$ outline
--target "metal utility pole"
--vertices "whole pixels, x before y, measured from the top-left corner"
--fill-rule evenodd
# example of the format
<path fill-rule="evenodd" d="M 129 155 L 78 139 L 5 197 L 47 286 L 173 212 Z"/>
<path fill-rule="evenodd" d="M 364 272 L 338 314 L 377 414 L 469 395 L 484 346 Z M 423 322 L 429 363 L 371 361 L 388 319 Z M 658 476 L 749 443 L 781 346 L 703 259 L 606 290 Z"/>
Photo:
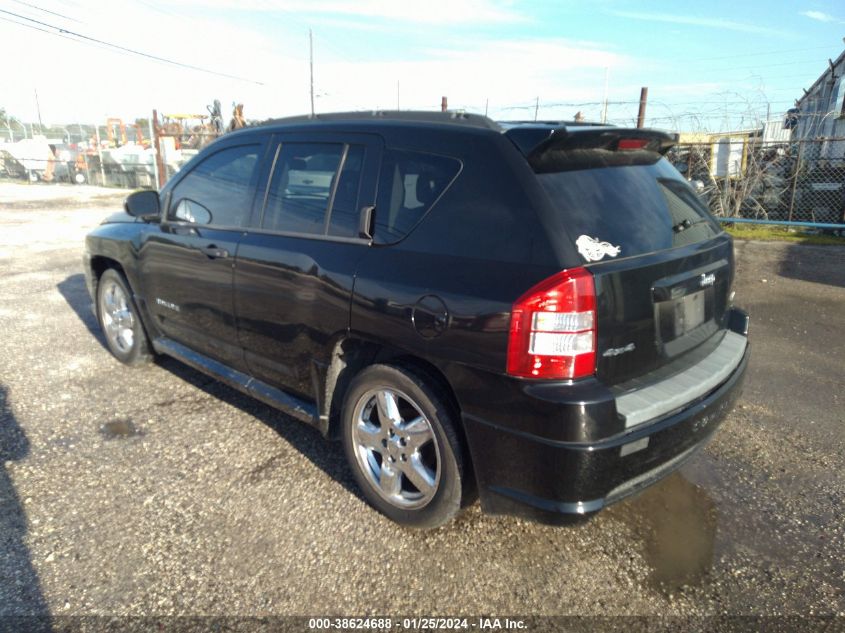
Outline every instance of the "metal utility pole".
<path fill-rule="evenodd" d="M 164 186 L 166 178 L 166 172 L 164 160 L 162 155 L 161 142 L 161 129 L 159 125 L 158 113 L 155 108 L 152 113 L 152 125 L 154 146 L 155 150 L 156 180 L 157 189 L 159 190 Z"/>
<path fill-rule="evenodd" d="M 803 150 L 805 142 L 803 141 L 799 141 L 797 155 L 792 178 L 791 195 L 789 209 L 788 221 L 793 221 L 793 214 L 794 210 L 798 179 L 801 171 Z"/>
<path fill-rule="evenodd" d="M 156 150 L 156 155 L 153 162 L 154 172 L 154 181 L 157 191 L 160 187 L 160 175 L 158 161 L 157 136 L 155 130 L 153 119 L 149 119 L 149 131 L 151 143 Z"/>
<path fill-rule="evenodd" d="M 44 128 L 41 115 L 40 106 L 37 93 L 37 89 L 34 89 L 35 99 L 37 108 L 40 131 L 42 135 L 44 132 Z"/>
<path fill-rule="evenodd" d="M 313 117 L 315 113 L 314 100 L 314 81 L 313 58 L 313 39 L 312 30 L 309 28 L 309 55 L 310 77 L 310 96 L 311 116 Z"/>
<path fill-rule="evenodd" d="M 97 152 L 99 165 L 100 177 L 100 186 L 106 186 L 101 147 L 101 139 L 99 131 L 99 125 L 95 124 L 95 136 L 97 147 Z"/>
<path fill-rule="evenodd" d="M 607 123 L 608 97 L 608 89 L 609 69 L 607 66 L 605 69 L 604 91 L 603 98 L 603 107 L 602 112 L 601 123 Z"/>
<path fill-rule="evenodd" d="M 642 87 L 641 92 L 637 122 L 637 128 L 643 128 L 645 123 L 646 109 L 648 94 L 648 87 Z"/>
<path fill-rule="evenodd" d="M 442 96 L 441 101 L 441 110 L 442 112 L 446 112 L 448 108 L 448 103 L 447 96 Z"/>
<path fill-rule="evenodd" d="M 534 121 L 537 121 L 538 117 L 539 103 L 539 95 L 535 100 L 535 106 Z"/>

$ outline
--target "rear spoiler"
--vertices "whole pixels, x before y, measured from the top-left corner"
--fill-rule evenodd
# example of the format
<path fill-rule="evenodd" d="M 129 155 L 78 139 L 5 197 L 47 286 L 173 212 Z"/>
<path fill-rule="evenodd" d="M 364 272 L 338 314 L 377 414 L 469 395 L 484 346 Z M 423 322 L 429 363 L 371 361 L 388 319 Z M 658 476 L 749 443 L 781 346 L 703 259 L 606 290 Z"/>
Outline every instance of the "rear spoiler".
<path fill-rule="evenodd" d="M 574 129 L 561 128 L 555 129 L 531 127 L 513 127 L 504 133 L 518 147 L 536 172 L 559 171 L 593 167 L 640 164 L 653 164 L 678 142 L 678 135 L 650 129 L 630 128 L 604 128 L 598 127 Z"/>

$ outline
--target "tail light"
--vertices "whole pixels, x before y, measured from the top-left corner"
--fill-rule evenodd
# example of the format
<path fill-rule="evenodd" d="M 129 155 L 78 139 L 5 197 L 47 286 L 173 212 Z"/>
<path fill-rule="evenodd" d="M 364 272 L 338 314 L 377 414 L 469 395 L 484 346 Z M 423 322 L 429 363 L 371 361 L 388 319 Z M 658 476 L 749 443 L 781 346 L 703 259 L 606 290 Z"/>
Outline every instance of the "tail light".
<path fill-rule="evenodd" d="M 506 371 L 512 376 L 543 379 L 573 379 L 591 375 L 595 372 L 596 354 L 596 304 L 595 287 L 592 275 L 585 268 L 575 268 L 562 271 L 534 286 L 514 303 L 511 314 Z"/>
<path fill-rule="evenodd" d="M 618 141 L 617 146 L 617 150 L 637 150 L 646 148 L 649 144 L 649 139 L 623 138 Z"/>

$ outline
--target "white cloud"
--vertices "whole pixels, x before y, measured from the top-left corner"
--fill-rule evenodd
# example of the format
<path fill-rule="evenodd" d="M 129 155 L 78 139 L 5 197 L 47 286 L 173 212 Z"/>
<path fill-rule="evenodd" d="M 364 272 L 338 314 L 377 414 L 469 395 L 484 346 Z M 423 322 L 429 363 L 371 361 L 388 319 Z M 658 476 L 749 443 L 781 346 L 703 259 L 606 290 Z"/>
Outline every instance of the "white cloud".
<path fill-rule="evenodd" d="M 351 3 L 325 1 L 296 3 L 302 12 L 324 13 L 366 17 L 417 23 L 436 24 L 481 23 L 508 23 L 525 21 L 525 17 L 500 3 L 492 2 L 488 0 L 465 0 L 458 2 L 450 0 L 403 1 L 389 0 L 360 0 Z"/>
<path fill-rule="evenodd" d="M 436 24 L 445 25 L 525 22 L 527 17 L 511 8 L 510 3 L 499 0 L 376 0 L 357 0 L 353 2 L 336 0 L 188 0 L 181 3 L 197 6 L 206 6 L 213 9 L 231 9 L 241 11 L 254 11 L 291 13 L 303 15 L 327 15 L 422 24 Z"/>
<path fill-rule="evenodd" d="M 190 64 L 263 82 L 262 86 L 179 68 L 0 22 L 0 55 L 11 60 L 21 50 L 33 51 L 26 64 L 7 64 L 4 78 L 3 107 L 15 116 L 29 120 L 36 118 L 33 89 L 37 88 L 44 122 L 91 122 L 115 115 L 127 120 L 149 116 L 150 111 L 203 113 L 213 99 L 220 99 L 227 119 L 233 101 L 244 103 L 247 117 L 260 119 L 308 112 L 309 105 L 307 22 L 300 14 L 286 21 L 283 16 L 266 34 L 224 11 L 196 11 L 197 5 L 123 5 L 120 16 L 98 10 L 96 0 L 80 0 L 75 16 L 85 21 L 72 29 L 127 47 Z M 362 50 L 372 38 L 360 30 L 345 42 L 315 39 L 315 83 L 318 112 L 397 107 L 397 81 L 401 108 L 438 108 L 441 95 L 448 95 L 450 107 L 483 111 L 488 98 L 491 114 L 508 105 L 532 102 L 538 95 L 542 103 L 601 100 L 605 69 L 632 69 L 632 59 L 598 43 L 562 39 L 494 39 L 468 35 L 432 37 L 435 48 L 424 50 L 404 49 L 401 56 L 394 54 L 375 58 Z M 456 2 L 453 10 L 433 0 L 436 19 L 469 19 L 468 9 Z M 475 17 L 497 20 L 506 5 L 477 0 L 465 6 L 496 9 Z M 365 0 L 345 7 L 361 16 L 380 7 L 379 0 Z M 418 4 L 394 3 L 393 16 L 426 13 Z M 319 0 L 313 6 L 326 11 L 332 2 Z M 501 110 L 507 116 L 521 115 L 519 111 Z M 197 0 L 224 3 L 230 0 Z"/>
<path fill-rule="evenodd" d="M 845 23 L 841 20 L 829 14 L 819 11 L 809 10 L 800 13 L 800 14 L 811 19 L 822 22 L 829 23 L 833 22 L 838 23 Z"/>
<path fill-rule="evenodd" d="M 415 109 L 437 109 L 442 95 L 448 96 L 450 108 L 461 108 L 482 113 L 488 100 L 491 115 L 513 118 L 524 117 L 529 111 L 533 117 L 533 101 L 539 96 L 541 103 L 549 103 L 602 100 L 605 67 L 621 72 L 634 66 L 634 60 L 594 44 L 557 39 L 544 40 L 487 40 L 474 42 L 465 48 L 440 48 L 427 51 L 421 59 L 413 61 L 347 62 L 336 58 L 316 68 L 319 91 L 329 93 L 318 100 L 318 110 L 325 111 L 343 109 L 396 108 L 398 82 L 400 107 Z M 563 114 L 570 117 L 575 113 L 567 106 Z M 540 115 L 551 116 L 550 108 L 544 108 Z M 509 109 L 514 105 L 524 105 L 524 113 L 519 109 Z"/>
<path fill-rule="evenodd" d="M 660 85 L 660 91 L 665 94 L 670 94 L 674 97 L 678 96 L 691 97 L 700 97 L 709 93 L 717 92 L 725 87 L 721 82 L 681 82 L 679 83 L 668 83 Z"/>
<path fill-rule="evenodd" d="M 771 28 L 719 18 L 710 18 L 687 15 L 676 15 L 660 13 L 651 13 L 627 11 L 608 11 L 610 15 L 637 20 L 687 25 L 728 30 L 781 37 L 790 37 L 789 33 Z"/>
<path fill-rule="evenodd" d="M 216 98 L 220 100 L 227 118 L 233 101 L 256 104 L 261 101 L 289 103 L 301 112 L 306 106 L 308 97 L 294 99 L 302 90 L 290 91 L 290 86 L 307 87 L 307 60 L 289 52 L 293 43 L 281 42 L 227 21 L 195 17 L 183 20 L 124 4 L 119 16 L 86 5 L 73 13 L 85 22 L 64 27 L 128 48 L 234 76 L 273 82 L 273 86 L 263 86 L 168 65 L 96 45 L 74 42 L 69 39 L 0 21 L 0 54 L 5 60 L 14 59 L 26 50 L 26 63 L 8 64 L 4 74 L 1 106 L 15 116 L 36 121 L 34 90 L 38 92 L 43 122 L 74 122 L 91 123 L 113 115 L 129 121 L 136 117 L 149 117 L 151 111 L 205 113 L 205 106 Z M 284 94 L 281 78 L 286 78 L 288 95 Z M 60 25 L 61 21 L 44 18 L 45 23 Z M 298 49 L 307 43 L 307 37 L 302 36 Z"/>

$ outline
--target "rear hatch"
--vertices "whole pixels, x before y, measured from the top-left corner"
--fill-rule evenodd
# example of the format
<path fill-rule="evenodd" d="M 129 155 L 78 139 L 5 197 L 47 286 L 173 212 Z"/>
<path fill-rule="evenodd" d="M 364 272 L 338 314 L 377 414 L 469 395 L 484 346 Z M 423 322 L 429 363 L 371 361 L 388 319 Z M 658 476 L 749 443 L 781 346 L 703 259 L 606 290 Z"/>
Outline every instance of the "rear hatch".
<path fill-rule="evenodd" d="M 574 245 L 584 266 L 595 276 L 597 321 L 596 376 L 607 384 L 616 384 L 668 365 L 681 370 L 701 355 L 692 351 L 717 345 L 725 328 L 733 270 L 733 244 L 679 173 L 661 155 L 673 144 L 673 137 L 655 131 L 594 128 L 578 131 L 557 129 L 525 153 L 549 199 L 556 222 L 547 223 Z"/>

